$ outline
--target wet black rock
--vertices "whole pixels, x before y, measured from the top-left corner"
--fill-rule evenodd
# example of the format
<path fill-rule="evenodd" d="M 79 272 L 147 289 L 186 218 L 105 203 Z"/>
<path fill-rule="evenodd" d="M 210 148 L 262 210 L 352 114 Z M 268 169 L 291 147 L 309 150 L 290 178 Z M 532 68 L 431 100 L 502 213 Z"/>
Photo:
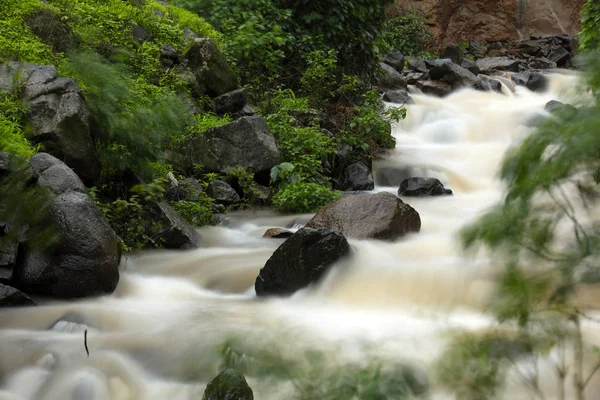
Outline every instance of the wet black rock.
<path fill-rule="evenodd" d="M 288 295 L 319 281 L 335 262 L 349 255 L 351 250 L 346 238 L 340 233 L 325 229 L 302 228 L 286 241 L 274 252 L 260 272 L 255 283 L 255 289 L 258 296 L 278 295 L 283 296 Z"/>
<path fill-rule="evenodd" d="M 252 389 L 248 385 L 246 380 L 242 373 L 233 369 L 227 369 L 223 371 L 208 384 L 203 395 L 202 400 L 254 400 Z"/>
<path fill-rule="evenodd" d="M 22 292 L 10 286 L 5 285 L 0 282 L 0 308 L 7 307 L 11 307 L 32 306 L 36 304 L 31 298 Z"/>
<path fill-rule="evenodd" d="M 548 81 L 546 77 L 542 74 L 538 72 L 524 71 L 520 73 L 512 76 L 513 81 L 518 85 L 524 86 L 530 90 L 536 92 L 542 92 L 546 90 L 548 86 Z"/>
<path fill-rule="evenodd" d="M 535 69 L 543 70 L 548 69 L 552 69 L 557 67 L 556 63 L 544 57 L 539 57 L 541 58 L 535 58 L 531 60 L 528 64 L 528 67 Z"/>
<path fill-rule="evenodd" d="M 363 162 L 356 162 L 349 165 L 345 168 L 339 183 L 337 186 L 340 190 L 348 191 L 365 190 L 374 190 L 374 182 L 372 174 L 368 166 Z"/>
<path fill-rule="evenodd" d="M 444 188 L 443 184 L 436 178 L 413 177 L 403 181 L 400 185 L 398 192 L 399 196 L 411 196 L 416 197 L 433 196 L 452 195 L 452 190 Z"/>
<path fill-rule="evenodd" d="M 480 69 L 479 68 L 475 62 L 468 59 L 464 59 L 460 65 L 464 68 L 468 70 L 472 73 L 476 75 L 478 75 L 480 73 Z"/>
<path fill-rule="evenodd" d="M 165 248 L 172 249 L 193 249 L 202 246 L 202 239 L 199 233 L 185 220 L 166 202 L 153 203 L 149 208 L 154 216 L 153 221 L 157 222 L 157 227 L 153 229 L 152 236 L 157 240 L 161 241 Z"/>
<path fill-rule="evenodd" d="M 437 81 L 441 81 L 449 83 L 454 88 L 474 86 L 478 81 L 478 77 L 470 71 L 450 61 L 446 61 L 432 67 L 429 73 L 430 78 Z"/>

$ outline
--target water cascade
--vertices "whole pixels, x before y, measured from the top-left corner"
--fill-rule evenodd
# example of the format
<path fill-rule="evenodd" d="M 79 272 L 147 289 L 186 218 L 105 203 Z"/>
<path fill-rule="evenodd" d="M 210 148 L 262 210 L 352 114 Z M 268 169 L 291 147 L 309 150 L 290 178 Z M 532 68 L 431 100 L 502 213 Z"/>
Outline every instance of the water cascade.
<path fill-rule="evenodd" d="M 530 132 L 534 121 L 547 115 L 543 107 L 549 100 L 574 101 L 577 75 L 565 73 L 550 74 L 550 89 L 545 93 L 533 93 L 521 87 L 507 94 L 462 90 L 443 98 L 415 95 L 406 119 L 393 128 L 398 147 L 373 165 L 375 171 L 384 168 L 407 169 L 440 179 L 455 195 L 436 198 L 405 198 L 421 215 L 422 231 L 394 243 L 371 241 L 350 241 L 356 250 L 354 257 L 336 266 L 321 284 L 284 299 L 256 299 L 253 284 L 259 270 L 282 240 L 261 238 L 267 228 L 292 226 L 307 215 L 278 215 L 268 211 L 229 213 L 227 226 L 201 228 L 206 247 L 188 252 L 153 251 L 123 259 L 120 285 L 112 296 L 69 302 L 43 302 L 41 307 L 0 311 L 0 400 L 177 400 L 200 399 L 207 382 L 215 376 L 225 342 L 234 341 L 241 350 L 231 356 L 250 367 L 262 351 L 270 351 L 290 363 L 302 359 L 308 350 L 323 352 L 331 366 L 372 357 L 387 363 L 403 362 L 430 372 L 444 347 L 446 334 L 453 329 L 485 330 L 494 320 L 481 309 L 494 283 L 494 265 L 484 257 L 466 258 L 459 250 L 456 232 L 501 198 L 502 186 L 496 174 L 505 152 Z M 246 373 L 256 399 L 275 400 L 290 398 L 295 387 L 287 380 L 263 380 L 258 374 Z M 508 381 L 505 399 L 529 398 L 516 378 Z M 454 397 L 434 387 L 432 399 L 450 399 Z M 552 373 L 543 374 L 542 386 L 552 388 Z M 376 186 L 375 191 L 397 191 L 397 187 Z M 87 328 L 88 357 L 84 344 L 84 332 Z"/>

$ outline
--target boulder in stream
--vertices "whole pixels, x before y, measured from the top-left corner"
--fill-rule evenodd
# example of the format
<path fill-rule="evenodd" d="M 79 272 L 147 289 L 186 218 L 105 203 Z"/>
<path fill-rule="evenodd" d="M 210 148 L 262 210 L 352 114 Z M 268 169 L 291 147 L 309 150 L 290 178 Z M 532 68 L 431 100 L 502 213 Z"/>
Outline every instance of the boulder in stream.
<path fill-rule="evenodd" d="M 293 232 L 286 229 L 280 228 L 269 228 L 263 235 L 264 238 L 285 239 L 289 238 L 289 237 L 293 236 Z"/>
<path fill-rule="evenodd" d="M 348 191 L 365 190 L 374 190 L 374 183 L 373 176 L 368 166 L 363 162 L 356 162 L 347 166 L 344 170 L 338 185 L 337 185 L 340 190 Z"/>
<path fill-rule="evenodd" d="M 17 289 L 0 283 L 0 308 L 7 307 L 12 307 L 31 306 L 36 304 L 31 298 Z"/>
<path fill-rule="evenodd" d="M 436 178 L 417 177 L 413 177 L 403 181 L 400 185 L 398 192 L 399 196 L 410 196 L 417 197 L 432 196 L 453 195 L 452 190 L 444 188 L 443 184 Z"/>
<path fill-rule="evenodd" d="M 476 64 L 482 74 L 489 74 L 495 71 L 506 71 L 519 72 L 519 66 L 517 61 L 506 57 L 486 57 L 476 61 Z"/>
<path fill-rule="evenodd" d="M 224 370 L 207 385 L 202 400 L 253 400 L 253 393 L 242 373 L 234 369 L 229 368 Z"/>
<path fill-rule="evenodd" d="M 336 261 L 350 254 L 351 249 L 345 237 L 340 233 L 325 229 L 302 228 L 277 248 L 261 270 L 255 282 L 255 288 L 257 296 L 264 296 L 277 295 L 281 296 L 290 295 L 299 290 L 319 281 Z"/>
<path fill-rule="evenodd" d="M 309 228 L 320 229 L 330 229 L 341 233 L 349 238 L 362 239 L 394 240 L 412 232 L 420 232 L 421 222 L 419 214 L 410 206 L 393 194 L 388 192 L 381 192 L 376 194 L 360 193 L 344 195 L 338 200 L 320 209 L 314 217 L 305 226 Z"/>
<path fill-rule="evenodd" d="M 384 63 L 380 63 L 381 68 L 383 73 L 378 82 L 378 86 L 382 89 L 393 90 L 402 89 L 407 87 L 407 83 L 405 78 L 393 67 L 389 65 Z"/>

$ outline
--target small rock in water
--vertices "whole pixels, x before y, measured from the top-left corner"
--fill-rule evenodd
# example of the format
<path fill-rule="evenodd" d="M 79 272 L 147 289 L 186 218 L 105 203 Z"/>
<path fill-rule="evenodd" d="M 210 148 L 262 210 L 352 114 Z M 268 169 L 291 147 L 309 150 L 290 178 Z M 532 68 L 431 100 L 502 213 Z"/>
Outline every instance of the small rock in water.
<path fill-rule="evenodd" d="M 204 393 L 202 400 L 254 400 L 252 389 L 248 385 L 243 374 L 236 370 L 232 369 L 227 369 L 222 372 L 208 384 Z"/>
<path fill-rule="evenodd" d="M 444 188 L 443 184 L 438 179 L 434 178 L 415 177 L 404 180 L 401 184 L 397 193 L 401 196 L 412 196 L 417 197 L 430 196 L 453 195 L 452 190 Z"/>
<path fill-rule="evenodd" d="M 294 233 L 286 229 L 280 228 L 270 228 L 272 229 L 268 229 L 264 234 L 263 237 L 268 238 L 282 239 L 291 237 Z"/>

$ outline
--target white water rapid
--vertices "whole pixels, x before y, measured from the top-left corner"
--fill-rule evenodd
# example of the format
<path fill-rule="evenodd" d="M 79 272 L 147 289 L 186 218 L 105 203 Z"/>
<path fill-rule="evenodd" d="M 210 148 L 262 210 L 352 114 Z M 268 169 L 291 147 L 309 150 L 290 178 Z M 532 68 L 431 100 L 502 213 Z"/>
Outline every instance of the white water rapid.
<path fill-rule="evenodd" d="M 336 266 L 320 285 L 285 299 L 256 299 L 252 285 L 259 271 L 281 240 L 261 238 L 267 228 L 284 227 L 309 216 L 283 216 L 266 211 L 231 213 L 229 226 L 201 228 L 207 247 L 187 252 L 158 251 L 124 259 L 119 287 L 112 296 L 69 302 L 44 302 L 37 308 L 0 310 L 0 400 L 177 400 L 200 399 L 207 382 L 214 378 L 224 342 L 234 339 L 250 355 L 270 350 L 289 362 L 298 361 L 307 350 L 322 350 L 331 366 L 372 357 L 388 362 L 405 362 L 431 372 L 451 329 L 480 330 L 494 323 L 482 308 L 494 283 L 493 269 L 485 258 L 465 258 L 460 251 L 456 235 L 459 229 L 501 198 L 502 188 L 496 173 L 506 150 L 531 131 L 527 124 L 544 113 L 544 106 L 549 100 L 574 101 L 578 76 L 563 72 L 549 75 L 550 89 L 538 95 L 520 87 L 505 94 L 464 90 L 443 98 L 414 95 L 415 104 L 409 106 L 407 119 L 394 127 L 398 147 L 383 160 L 375 162 L 374 169 L 407 167 L 441 180 L 455 195 L 438 198 L 404 199 L 418 211 L 422 220 L 422 231 L 394 243 L 371 241 L 350 241 L 357 251 L 353 258 Z M 257 400 L 293 399 L 293 387 L 289 382 L 268 380 L 245 374 Z M 532 398 L 515 379 L 509 380 L 503 398 L 512 400 Z M 542 385 L 548 392 L 547 400 L 554 399 L 552 372 L 542 373 Z M 436 388 L 434 380 L 431 399 L 453 399 L 452 395 Z M 397 187 L 376 187 L 376 191 L 397 191 Z M 85 350 L 83 330 L 87 328 L 88 357 Z M 600 394 L 600 385 L 591 388 Z"/>

